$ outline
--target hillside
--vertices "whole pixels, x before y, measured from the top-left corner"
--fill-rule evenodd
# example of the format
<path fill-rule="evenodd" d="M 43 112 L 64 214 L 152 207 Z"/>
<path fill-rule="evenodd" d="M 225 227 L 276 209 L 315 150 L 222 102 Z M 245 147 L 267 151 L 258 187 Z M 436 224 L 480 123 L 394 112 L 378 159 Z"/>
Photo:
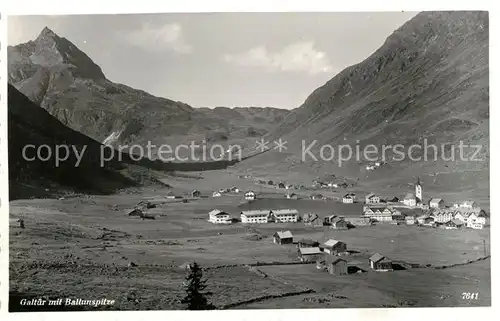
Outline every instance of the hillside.
<path fill-rule="evenodd" d="M 312 93 L 301 106 L 288 115 L 272 135 L 293 137 L 304 139 L 314 137 L 326 143 L 354 142 L 358 140 L 368 143 L 398 142 L 404 144 L 421 142 L 425 137 L 431 142 L 454 142 L 460 139 L 473 143 L 479 142 L 486 143 L 488 138 L 489 100 L 488 67 L 488 14 L 484 12 L 422 12 L 394 32 L 377 51 L 361 63 L 347 68 Z"/>
<path fill-rule="evenodd" d="M 333 173 L 358 179 L 369 188 L 405 187 L 419 175 L 427 185 L 436 185 L 442 190 L 471 191 L 489 196 L 489 109 L 488 12 L 422 12 L 395 31 L 379 49 L 359 64 L 348 67 L 312 93 L 299 108 L 294 109 L 266 139 L 271 140 L 281 137 L 286 140 L 288 149 L 282 153 L 272 150 L 241 165 L 238 169 L 266 173 L 271 167 L 282 173 L 301 173 L 301 175 L 285 175 L 300 182 L 327 173 Z M 368 162 L 361 153 L 367 144 L 373 144 L 378 147 L 380 158 L 382 145 L 403 144 L 406 155 L 404 161 L 392 162 L 391 150 L 387 151 L 385 160 L 389 163 L 374 171 L 368 172 L 363 169 Z M 462 161 L 458 156 L 459 151 L 455 150 L 455 160 L 450 160 L 450 145 L 458 146 L 461 140 L 466 145 L 482 145 L 481 152 L 474 158 L 482 161 Z M 316 161 L 307 156 L 301 160 L 302 140 L 307 147 L 314 140 L 318 141 L 310 151 L 319 156 L 319 148 L 325 144 L 334 146 L 335 155 L 329 159 Z M 409 161 L 408 150 L 411 144 L 423 145 L 425 141 L 438 146 L 438 156 L 435 162 L 433 149 L 428 149 L 427 160 Z M 359 159 L 352 158 L 338 166 L 338 148 L 340 144 L 350 145 L 354 153 L 356 145 L 360 146 L 361 154 Z M 411 153 L 415 160 L 424 153 L 423 149 L 414 148 Z M 465 149 L 465 156 L 470 156 L 476 149 Z M 331 153 L 327 147 L 325 154 L 328 158 Z"/>
<path fill-rule="evenodd" d="M 98 141 L 113 144 L 145 144 L 150 141 L 154 144 L 179 144 L 194 140 L 202 140 L 215 141 L 259 136 L 268 132 L 289 112 L 272 108 L 237 108 L 233 110 L 226 108 L 204 109 L 198 110 L 184 103 L 153 96 L 143 91 L 109 81 L 98 66 L 89 57 L 68 40 L 58 35 L 46 27 L 34 41 L 8 47 L 9 82 L 36 104 L 40 105 L 64 124 Z"/>
<path fill-rule="evenodd" d="M 82 134 L 67 127 L 44 110 L 32 102 L 9 84 L 8 89 L 8 117 L 10 198 L 13 199 L 34 196 L 50 195 L 55 191 L 62 192 L 66 190 L 96 193 L 109 193 L 121 188 L 137 185 L 136 182 L 120 173 L 126 166 L 116 161 L 107 162 L 104 167 L 100 166 L 100 152 L 101 144 Z M 77 156 L 72 152 L 67 160 L 56 165 L 54 155 L 46 161 L 36 160 L 28 160 L 23 157 L 23 148 L 32 144 L 34 148 L 26 150 L 26 157 L 32 159 L 35 155 L 35 149 L 43 145 L 49 146 L 54 154 L 57 146 L 64 144 L 76 149 L 80 155 L 86 145 L 81 161 L 77 167 Z M 46 148 L 42 157 L 48 156 Z M 61 158 L 64 155 L 61 148 Z"/>

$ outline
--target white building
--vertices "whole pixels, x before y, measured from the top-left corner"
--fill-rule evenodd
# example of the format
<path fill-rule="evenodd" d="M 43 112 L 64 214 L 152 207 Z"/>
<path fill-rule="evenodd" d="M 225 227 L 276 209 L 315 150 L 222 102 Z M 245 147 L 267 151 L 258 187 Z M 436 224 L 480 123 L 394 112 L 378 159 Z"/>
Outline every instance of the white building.
<path fill-rule="evenodd" d="M 470 215 L 467 219 L 466 226 L 470 228 L 477 229 L 481 229 L 485 226 L 489 225 L 489 219 L 484 211 L 479 212 L 478 214 L 474 213 L 470 214 Z"/>
<path fill-rule="evenodd" d="M 434 212 L 430 215 L 434 218 L 435 222 L 444 223 L 448 222 L 454 219 L 454 213 L 451 211 L 442 210 L 440 211 L 438 210 Z"/>
<path fill-rule="evenodd" d="M 353 193 L 348 193 L 344 195 L 342 199 L 342 202 L 346 204 L 350 204 L 354 203 L 355 199 L 355 194 Z"/>
<path fill-rule="evenodd" d="M 256 195 L 255 192 L 251 191 L 249 191 L 244 194 L 245 201 L 246 200 L 254 200 L 256 199 Z"/>
<path fill-rule="evenodd" d="M 213 223 L 214 224 L 231 224 L 232 220 L 229 214 L 223 211 L 216 209 L 215 209 L 209 212 L 209 222 Z"/>
<path fill-rule="evenodd" d="M 279 210 L 273 210 L 272 209 L 271 214 L 273 217 L 275 222 L 279 223 L 292 222 L 294 223 L 298 221 L 299 213 L 297 210 L 293 209 L 281 209 Z"/>
<path fill-rule="evenodd" d="M 403 200 L 403 203 L 407 206 L 411 207 L 415 207 L 417 202 L 417 200 L 415 196 L 411 193 L 408 193 Z"/>
<path fill-rule="evenodd" d="M 376 194 L 371 193 L 366 196 L 365 201 L 366 204 L 376 204 L 380 203 L 380 197 L 375 195 Z"/>
<path fill-rule="evenodd" d="M 432 198 L 429 202 L 429 207 L 432 208 L 442 208 L 444 205 L 444 200 L 439 198 Z"/>
<path fill-rule="evenodd" d="M 459 203 L 459 207 L 464 208 L 470 209 L 474 208 L 478 207 L 477 206 L 476 202 L 475 202 L 471 200 L 466 200 L 468 201 L 463 201 L 460 205 Z"/>
<path fill-rule="evenodd" d="M 415 191 L 416 203 L 418 203 L 422 202 L 423 198 L 423 190 L 419 177 L 415 186 Z"/>
<path fill-rule="evenodd" d="M 212 197 L 220 197 L 222 195 L 219 191 L 215 191 L 212 193 Z"/>
<path fill-rule="evenodd" d="M 269 221 L 271 211 L 267 210 L 250 210 L 248 211 L 242 211 L 240 214 L 241 219 L 241 223 L 268 223 Z"/>
<path fill-rule="evenodd" d="M 375 221 L 382 222 L 393 221 L 392 216 L 395 215 L 399 215 L 400 213 L 391 209 L 387 207 L 383 208 L 377 208 L 365 206 L 364 209 L 363 215 L 372 219 Z"/>

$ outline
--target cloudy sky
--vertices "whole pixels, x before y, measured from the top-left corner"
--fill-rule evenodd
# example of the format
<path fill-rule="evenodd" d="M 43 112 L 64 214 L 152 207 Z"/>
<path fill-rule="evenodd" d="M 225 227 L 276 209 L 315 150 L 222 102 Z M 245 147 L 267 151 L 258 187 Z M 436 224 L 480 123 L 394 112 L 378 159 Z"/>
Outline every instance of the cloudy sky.
<path fill-rule="evenodd" d="M 310 93 L 330 79 L 347 66 L 360 62 L 376 50 L 392 32 L 416 14 L 412 12 L 390 12 L 359 13 L 225 13 L 57 16 L 13 16 L 8 18 L 8 43 L 12 45 L 34 39 L 46 25 L 59 35 L 68 39 L 85 52 L 100 66 L 108 79 L 164 97 L 188 103 L 194 107 L 237 106 L 271 106 L 290 109 L 300 106 Z"/>

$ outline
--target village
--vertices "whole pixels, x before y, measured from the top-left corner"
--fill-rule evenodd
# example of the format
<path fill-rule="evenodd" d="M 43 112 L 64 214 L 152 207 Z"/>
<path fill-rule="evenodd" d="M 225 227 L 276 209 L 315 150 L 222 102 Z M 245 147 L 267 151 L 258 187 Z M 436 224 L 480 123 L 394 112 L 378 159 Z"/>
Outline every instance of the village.
<path fill-rule="evenodd" d="M 423 188 L 419 178 L 414 184 L 415 193 L 408 193 L 402 198 L 383 199 L 374 193 L 368 193 L 361 202 L 353 192 L 347 192 L 338 200 L 330 199 L 331 204 L 342 204 L 342 210 L 332 210 L 330 214 L 321 216 L 320 214 L 309 211 L 303 213 L 293 208 L 254 208 L 240 211 L 237 215 L 216 207 L 208 212 L 208 222 L 215 225 L 226 225 L 241 224 L 245 226 L 255 226 L 272 223 L 299 224 L 312 229 L 325 229 L 335 231 L 348 231 L 354 228 L 365 228 L 388 225 L 414 226 L 450 230 L 482 229 L 489 226 L 489 215 L 473 201 L 467 200 L 457 204 L 446 205 L 443 199 L 434 197 L 425 202 L 423 196 Z M 315 239 L 305 238 L 296 239 L 290 230 L 278 228 L 270 237 L 274 244 L 287 247 L 292 246 L 296 247 L 296 260 L 305 264 L 316 264 L 317 269 L 336 275 L 343 275 L 366 272 L 357 261 L 347 260 L 360 250 L 348 249 L 346 242 L 340 239 L 330 238 L 323 243 Z M 165 196 L 169 199 L 178 199 L 184 202 L 205 198 L 215 199 L 228 195 L 241 198 L 242 202 L 250 205 L 260 199 L 260 194 L 250 189 L 243 193 L 235 185 L 227 188 L 214 191 L 211 196 L 203 196 L 199 190 L 194 190 L 187 196 L 176 195 L 171 192 Z M 382 253 L 374 252 L 367 258 L 367 265 L 372 271 L 383 272 L 404 269 L 405 263 L 393 258 L 388 258 Z M 298 187 L 282 182 L 276 183 L 270 181 L 255 181 L 275 189 L 288 191 L 281 198 L 292 200 L 327 200 L 317 193 L 307 196 L 300 196 L 291 191 Z M 145 212 L 156 205 L 147 202 L 143 202 L 128 215 L 138 216 L 144 219 L 155 219 Z M 322 188 L 336 188 L 340 185 L 332 183 L 327 184 L 314 181 L 312 186 Z"/>

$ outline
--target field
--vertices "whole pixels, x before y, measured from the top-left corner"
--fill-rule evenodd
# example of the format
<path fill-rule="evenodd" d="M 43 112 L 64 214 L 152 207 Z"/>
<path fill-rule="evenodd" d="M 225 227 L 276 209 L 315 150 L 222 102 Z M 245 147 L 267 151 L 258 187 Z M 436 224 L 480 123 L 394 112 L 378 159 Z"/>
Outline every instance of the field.
<path fill-rule="evenodd" d="M 339 231 L 321 227 L 306 227 L 302 223 L 253 225 L 235 224 L 222 227 L 208 223 L 208 211 L 214 208 L 224 209 L 237 218 L 240 210 L 258 208 L 296 208 L 302 213 L 313 210 L 322 216 L 333 213 L 346 213 L 345 205 L 331 201 L 283 199 L 282 191 L 266 187 L 262 192 L 267 198 L 249 203 L 244 201 L 241 193 L 214 198 L 204 197 L 186 202 L 164 199 L 168 189 L 158 187 L 131 191 L 108 196 L 79 196 L 56 199 L 15 200 L 10 203 L 11 218 L 24 218 L 26 229 L 10 227 L 10 273 L 11 309 L 19 309 L 15 301 L 26 296 L 75 297 L 87 299 L 105 298 L 117 300 L 112 309 L 183 309 L 178 300 L 182 295 L 182 282 L 186 273 L 183 267 L 186 262 L 196 261 L 204 268 L 214 304 L 219 308 L 292 308 L 411 306 L 490 306 L 490 259 L 469 263 L 489 253 L 489 230 L 445 230 L 412 226 L 379 225 Z M 289 264 L 298 262 L 295 245 L 277 245 L 272 242 L 272 233 L 289 229 L 296 240 L 307 237 L 323 242 L 330 238 L 344 241 L 353 253 L 346 257 L 349 263 L 368 272 L 334 277 L 316 268 L 316 264 Z M 196 178 L 183 177 L 169 178 L 169 183 L 182 193 L 197 188 L 206 196 L 213 190 L 233 185 L 245 190 L 256 186 L 220 171 Z M 395 261 L 423 265 L 428 267 L 382 273 L 369 270 L 367 258 L 377 251 Z M 145 212 L 155 216 L 156 220 L 144 220 L 126 214 L 141 200 L 148 200 L 158 206 Z M 462 292 L 479 292 L 478 300 L 461 300 Z M 442 269 L 434 267 L 454 264 L 466 264 Z"/>

